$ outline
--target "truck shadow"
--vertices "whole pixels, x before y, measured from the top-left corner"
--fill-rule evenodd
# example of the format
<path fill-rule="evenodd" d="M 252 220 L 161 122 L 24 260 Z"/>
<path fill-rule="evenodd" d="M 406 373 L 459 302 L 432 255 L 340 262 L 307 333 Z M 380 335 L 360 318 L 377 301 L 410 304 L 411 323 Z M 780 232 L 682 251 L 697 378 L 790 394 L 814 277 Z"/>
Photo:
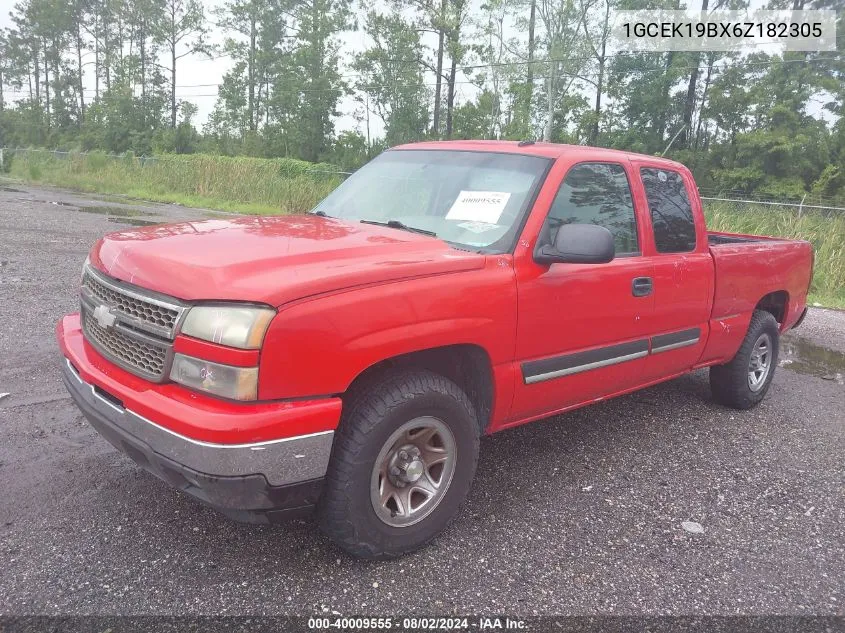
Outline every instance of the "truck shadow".
<path fill-rule="evenodd" d="M 514 491 L 521 491 L 529 498 L 538 498 L 547 492 L 547 482 L 553 481 L 559 492 L 563 487 L 573 493 L 593 490 L 603 475 L 625 467 L 634 467 L 638 455 L 667 450 L 666 440 L 701 428 L 727 411 L 712 400 L 704 371 L 633 393 L 483 438 L 477 478 L 481 482 L 495 480 L 496 486 L 481 485 L 471 503 L 479 518 L 508 511 L 513 505 Z"/>
<path fill-rule="evenodd" d="M 513 539 L 512 532 L 530 531 L 539 526 L 552 531 L 555 539 L 592 539 L 608 530 L 636 539 L 631 523 L 644 520 L 664 538 L 677 516 L 691 517 L 697 512 L 718 512 L 716 480 L 741 483 L 750 471 L 760 478 L 772 477 L 772 454 L 759 450 L 759 441 L 790 414 L 787 372 L 780 371 L 775 378 L 781 385 L 755 411 L 734 412 L 712 402 L 706 371 L 702 371 L 625 396 L 482 438 L 477 475 L 467 503 L 453 524 L 427 548 L 406 558 L 434 563 L 459 556 L 469 541 L 495 554 L 496 547 Z M 141 471 L 118 491 L 120 498 L 144 498 L 136 507 L 127 509 L 139 530 L 167 534 L 168 549 L 179 554 L 196 554 L 200 572 L 223 579 L 248 573 L 278 577 L 279 572 L 292 583 L 314 568 L 358 567 L 368 569 L 401 562 L 363 562 L 347 556 L 319 532 L 315 521 L 308 519 L 267 526 L 235 523 Z M 301 560 L 297 567 L 281 571 L 272 561 Z"/>
<path fill-rule="evenodd" d="M 703 423 L 711 424 L 713 419 L 726 411 L 712 402 L 705 374 L 699 373 L 605 402 L 482 438 L 479 463 L 473 488 L 463 510 L 450 528 L 429 547 L 411 556 L 438 557 L 438 550 L 454 547 L 453 537 L 476 526 L 523 520 L 535 511 L 537 503 L 557 504 L 571 496 L 579 496 L 607 471 L 618 472 L 624 461 L 661 450 L 667 434 L 677 435 L 677 428 L 696 429 Z M 227 543 L 226 560 L 239 567 L 258 563 L 269 552 L 282 560 L 287 556 L 306 557 L 316 565 L 336 565 L 339 559 L 346 564 L 367 566 L 389 564 L 358 561 L 348 556 L 321 535 L 313 518 L 268 526 L 235 523 L 180 493 L 180 513 L 186 521 L 194 514 L 214 541 L 221 539 Z M 173 495 L 166 485 L 161 484 L 161 495 Z M 683 443 L 678 443 L 673 450 L 682 452 Z"/>

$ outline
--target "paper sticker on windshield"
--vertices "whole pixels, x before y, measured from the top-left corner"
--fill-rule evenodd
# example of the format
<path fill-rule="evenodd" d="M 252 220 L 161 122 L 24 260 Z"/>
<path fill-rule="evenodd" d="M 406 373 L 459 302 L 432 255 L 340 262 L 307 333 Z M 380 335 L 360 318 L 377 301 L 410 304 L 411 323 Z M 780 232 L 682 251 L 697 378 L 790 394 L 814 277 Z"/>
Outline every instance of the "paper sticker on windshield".
<path fill-rule="evenodd" d="M 479 191 L 461 191 L 445 217 L 451 220 L 463 220 L 496 224 L 504 211 L 511 194 L 507 192 Z"/>
<path fill-rule="evenodd" d="M 458 224 L 458 226 L 475 234 L 483 233 L 500 227 L 499 225 L 493 224 L 487 222 L 473 221 L 466 221 Z"/>

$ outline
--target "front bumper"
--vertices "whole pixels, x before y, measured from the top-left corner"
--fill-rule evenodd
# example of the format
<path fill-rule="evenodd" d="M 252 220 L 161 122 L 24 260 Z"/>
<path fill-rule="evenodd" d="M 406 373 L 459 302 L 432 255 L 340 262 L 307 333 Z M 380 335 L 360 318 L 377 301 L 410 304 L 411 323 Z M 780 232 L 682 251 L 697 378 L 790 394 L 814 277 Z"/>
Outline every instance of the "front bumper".
<path fill-rule="evenodd" d="M 276 415 L 296 419 L 295 429 L 307 423 L 308 409 L 317 420 L 313 424 L 318 431 L 277 439 L 238 443 L 217 443 L 188 437 L 132 409 L 132 403 L 139 395 L 127 386 L 121 392 L 110 379 L 115 377 L 113 372 L 103 373 L 105 367 L 91 362 L 94 349 L 80 339 L 75 339 L 72 317 L 66 317 L 57 332 L 65 358 L 62 367 L 63 382 L 77 405 L 95 429 L 114 446 L 154 475 L 235 519 L 256 522 L 268 522 L 309 512 L 318 499 L 330 456 L 334 430 L 320 430 L 325 424 L 325 402 L 303 403 L 298 407 L 279 411 Z M 255 415 L 254 407 L 245 409 L 242 417 L 229 410 L 227 402 L 224 413 L 217 412 L 213 420 L 222 432 L 221 415 L 229 420 L 232 429 L 249 427 L 250 414 Z M 196 423 L 201 423 L 204 410 L 200 407 L 192 412 Z"/>

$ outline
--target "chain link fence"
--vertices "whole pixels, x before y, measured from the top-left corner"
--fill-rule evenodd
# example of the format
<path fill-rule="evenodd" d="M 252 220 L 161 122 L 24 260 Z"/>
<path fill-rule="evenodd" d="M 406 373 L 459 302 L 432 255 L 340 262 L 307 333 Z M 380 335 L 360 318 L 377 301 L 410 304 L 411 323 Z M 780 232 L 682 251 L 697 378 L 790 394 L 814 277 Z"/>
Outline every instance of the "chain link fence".
<path fill-rule="evenodd" d="M 108 153 L 101 151 L 87 152 L 55 150 L 32 148 L 21 148 L 1 147 L 0 152 L 0 174 L 8 170 L 8 166 L 15 155 L 20 154 L 36 153 L 42 155 L 50 156 L 56 159 L 65 160 L 75 157 L 86 157 L 93 155 L 106 159 L 125 161 L 129 160 L 136 161 L 140 167 L 157 163 L 160 159 L 156 156 L 136 155 L 132 151 L 121 154 Z M 308 169 L 306 173 L 316 175 L 328 175 L 346 178 L 354 172 L 329 169 L 319 166 L 312 169 Z M 169 154 L 167 158 L 168 163 L 179 162 L 178 154 Z M 187 158 L 180 162 L 188 163 Z"/>
<path fill-rule="evenodd" d="M 63 160 L 73 156 L 87 157 L 89 152 L 53 150 L 30 148 L 15 148 L 5 147 L 0 149 L 0 171 L 3 171 L 7 161 L 11 161 L 16 154 L 23 153 L 35 153 L 52 156 L 54 158 Z M 100 156 L 110 159 L 124 160 L 131 159 L 138 160 L 141 167 L 148 162 L 153 162 L 157 160 L 154 156 L 137 156 L 130 152 L 123 154 L 113 154 L 102 152 L 95 152 Z"/>
<path fill-rule="evenodd" d="M 845 212 L 845 199 L 841 198 L 828 197 L 810 193 L 806 194 L 800 199 L 795 198 L 791 199 L 784 196 L 772 196 L 734 189 L 730 190 L 718 189 L 699 188 L 699 193 L 702 200 L 707 201 L 759 205 L 763 207 L 784 208 L 793 208 L 800 216 L 804 211 L 811 210 L 832 213 Z"/>

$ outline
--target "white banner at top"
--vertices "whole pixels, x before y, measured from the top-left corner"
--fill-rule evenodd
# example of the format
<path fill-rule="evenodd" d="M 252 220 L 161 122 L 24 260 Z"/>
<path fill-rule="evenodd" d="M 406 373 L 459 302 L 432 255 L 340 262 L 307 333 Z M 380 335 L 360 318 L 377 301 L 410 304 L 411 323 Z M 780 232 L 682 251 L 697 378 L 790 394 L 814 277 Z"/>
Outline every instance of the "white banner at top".
<path fill-rule="evenodd" d="M 807 10 L 803 11 L 777 10 L 716 11 L 708 12 L 685 10 L 657 10 L 616 11 L 611 14 L 611 29 L 615 47 L 624 51 L 652 52 L 673 51 L 724 51 L 745 52 L 758 51 L 772 54 L 781 51 L 836 51 L 836 12 L 829 10 Z"/>

